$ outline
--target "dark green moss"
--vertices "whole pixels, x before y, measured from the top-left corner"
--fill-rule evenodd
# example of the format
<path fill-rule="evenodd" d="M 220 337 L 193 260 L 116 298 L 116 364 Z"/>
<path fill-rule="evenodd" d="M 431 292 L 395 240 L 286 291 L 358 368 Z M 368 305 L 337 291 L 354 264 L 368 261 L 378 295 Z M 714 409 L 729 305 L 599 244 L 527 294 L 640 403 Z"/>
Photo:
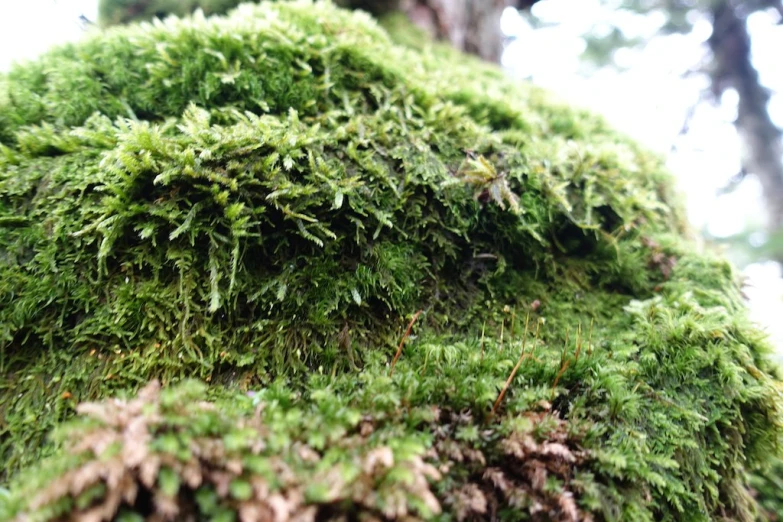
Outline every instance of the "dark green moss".
<path fill-rule="evenodd" d="M 43 488 L 56 474 L 33 465 L 45 454 L 60 452 L 53 462 L 70 469 L 99 454 L 69 456 L 43 440 L 52 427 L 72 415 L 77 402 L 133 392 L 153 377 L 167 385 L 191 377 L 211 384 L 209 393 L 219 401 L 237 401 L 247 389 L 302 399 L 265 403 L 309 438 L 319 433 L 294 421 L 330 403 L 356 413 L 339 436 L 357 428 L 361 416 L 384 419 L 384 445 L 416 438 L 416 457 L 450 470 L 430 485 L 444 517 L 458 516 L 481 490 L 485 503 L 509 519 L 533 516 L 534 504 L 514 500 L 509 490 L 536 498 L 554 519 L 570 520 L 570 497 L 581 514 L 606 519 L 643 520 L 753 518 L 757 506 L 748 493 L 745 473 L 776 452 L 780 435 L 780 389 L 765 358 L 766 342 L 748 325 L 733 270 L 690 245 L 661 160 L 609 129 L 601 119 L 560 105 L 539 89 L 509 81 L 497 70 L 436 46 L 398 47 L 369 17 L 321 3 L 297 2 L 244 7 L 226 18 L 176 20 L 108 30 L 13 69 L 0 82 L 0 346 L 0 449 L 7 479 L 26 466 L 13 491 Z M 511 451 L 522 468 L 543 457 L 541 446 L 528 456 L 508 449 L 521 422 L 549 424 L 535 444 L 563 444 L 573 455 L 542 464 L 554 481 L 545 488 L 525 473 L 515 475 L 501 464 Z M 489 413 L 522 348 L 533 346 L 495 417 Z M 412 315 L 423 309 L 392 378 L 388 366 Z M 382 508 L 329 501 L 328 516 L 363 511 L 393 519 Z M 467 439 L 489 464 L 456 458 L 447 447 Z M 409 415 L 435 407 L 444 412 L 445 436 L 436 422 L 408 420 Z M 407 513 L 431 516 L 414 495 L 399 500 Z M 26 493 L 14 493 L 8 513 L 24 512 Z M 231 424 L 253 416 L 249 406 L 218 421 Z M 328 463 L 328 446 L 307 442 Z M 63 512 L 82 509 L 55 495 Z M 99 491 L 83 502 L 92 505 L 109 494 Z M 499 481 L 510 473 L 514 488 L 504 490 Z M 486 465 L 503 473 L 488 480 Z M 535 328 L 523 329 L 528 312 Z M 56 518 L 46 507 L 37 517 Z M 261 440 L 278 432 L 259 430 Z"/>

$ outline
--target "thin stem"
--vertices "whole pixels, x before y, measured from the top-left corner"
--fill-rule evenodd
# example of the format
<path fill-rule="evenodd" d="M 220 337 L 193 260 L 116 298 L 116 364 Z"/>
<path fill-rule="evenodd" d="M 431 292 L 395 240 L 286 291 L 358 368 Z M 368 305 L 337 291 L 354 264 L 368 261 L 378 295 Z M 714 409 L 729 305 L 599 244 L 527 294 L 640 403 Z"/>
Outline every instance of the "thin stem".
<path fill-rule="evenodd" d="M 390 378 L 393 374 L 394 370 L 396 364 L 402 353 L 403 346 L 405 341 L 410 334 L 413 326 L 416 321 L 423 310 L 420 310 L 415 313 L 406 330 L 399 344 L 398 349 L 392 362 L 390 370 Z"/>
<path fill-rule="evenodd" d="M 556 388 L 558 383 L 560 379 L 567 369 L 570 363 L 566 357 L 568 342 L 569 332 L 567 329 L 566 337 L 564 345 L 563 352 L 561 359 L 561 365 L 560 369 L 557 374 L 553 384 L 551 397 L 554 399 Z"/>
<path fill-rule="evenodd" d="M 529 322 L 529 312 L 528 312 L 525 325 L 525 330 L 523 336 L 523 340 L 521 354 L 516 364 L 506 382 L 493 406 L 491 413 L 493 415 L 495 414 L 507 391 L 522 363 L 526 354 L 525 355 L 526 344 Z"/>
<path fill-rule="evenodd" d="M 578 361 L 582 346 L 582 329 L 581 324 L 580 322 L 578 326 L 577 339 L 577 345 L 575 355 L 574 363 L 575 365 Z"/>
<path fill-rule="evenodd" d="M 504 333 L 505 319 L 504 317 L 501 324 L 500 343 L 499 351 L 502 352 L 504 347 Z"/>
<path fill-rule="evenodd" d="M 513 346 L 514 339 L 515 333 L 515 306 L 512 310 L 512 318 L 510 330 L 510 337 L 509 341 L 511 346 Z"/>
<path fill-rule="evenodd" d="M 486 320 L 485 320 L 482 326 L 481 343 L 481 357 L 482 361 L 484 359 L 485 343 L 485 332 Z"/>
<path fill-rule="evenodd" d="M 594 318 L 591 318 L 590 331 L 589 330 L 588 343 L 588 350 L 587 348 L 588 355 L 591 355 L 593 350 L 592 347 L 592 338 L 593 332 Z"/>

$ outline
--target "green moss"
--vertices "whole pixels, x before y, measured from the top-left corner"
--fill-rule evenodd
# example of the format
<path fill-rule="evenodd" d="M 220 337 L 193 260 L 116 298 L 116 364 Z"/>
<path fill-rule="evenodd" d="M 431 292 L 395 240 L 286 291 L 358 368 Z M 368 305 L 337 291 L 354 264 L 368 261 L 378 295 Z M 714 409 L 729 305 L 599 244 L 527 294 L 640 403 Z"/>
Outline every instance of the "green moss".
<path fill-rule="evenodd" d="M 750 519 L 757 509 L 746 485 L 746 473 L 776 452 L 780 435 L 780 391 L 765 357 L 766 343 L 748 324 L 734 273 L 727 264 L 694 251 L 661 161 L 610 129 L 600 118 L 564 107 L 536 88 L 511 82 L 498 70 L 437 46 L 399 47 L 369 17 L 321 3 L 295 2 L 244 7 L 225 18 L 176 20 L 111 29 L 12 69 L 0 83 L 0 364 L 0 450 L 13 491 L 7 513 L 25 513 L 32 490 L 60 491 L 49 485 L 103 452 L 73 445 L 87 433 L 76 427 L 67 443 L 44 443 L 47 432 L 73 414 L 76 403 L 132 393 L 153 377 L 168 385 L 190 377 L 206 382 L 220 414 L 187 409 L 191 396 L 165 414 L 157 434 L 184 429 L 194 437 L 214 437 L 216 426 L 252 425 L 253 408 L 242 392 L 257 389 L 265 414 L 252 435 L 294 467 L 296 438 L 317 455 L 323 473 L 358 459 L 378 443 L 445 470 L 427 479 L 439 509 L 415 493 L 392 500 L 358 501 L 354 470 L 338 495 L 324 492 L 305 465 L 295 482 L 308 505 L 325 515 L 363 513 L 390 518 L 387 501 L 418 517 L 480 517 L 482 503 L 507 517 L 527 519 L 539 502 L 554 519 L 570 520 L 572 510 L 609 520 Z M 189 488 L 179 508 L 209 516 L 239 509 L 268 462 L 264 460 L 217 496 Z M 33 509 L 42 520 L 93 506 L 113 497 L 92 480 Z M 182 467 L 155 468 L 164 494 L 188 480 Z M 530 351 L 495 416 L 489 413 L 523 347 Z M 391 378 L 388 367 L 409 320 L 423 309 Z M 236 458 L 271 458 L 272 454 L 240 444 Z M 361 418 L 378 420 L 378 439 L 361 432 Z M 331 438 L 317 426 L 342 410 Z M 141 480 L 139 468 L 124 461 L 130 481 Z M 45 468 L 34 463 L 54 451 L 58 454 Z M 124 514 L 145 512 L 127 500 Z M 150 441 L 153 452 L 171 453 Z"/>

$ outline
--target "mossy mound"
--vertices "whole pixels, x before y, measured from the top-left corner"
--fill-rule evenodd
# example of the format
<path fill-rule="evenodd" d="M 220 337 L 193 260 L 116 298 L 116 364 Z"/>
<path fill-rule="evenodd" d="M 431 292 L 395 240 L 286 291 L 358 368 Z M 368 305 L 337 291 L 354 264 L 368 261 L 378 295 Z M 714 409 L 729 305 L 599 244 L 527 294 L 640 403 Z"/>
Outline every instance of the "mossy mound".
<path fill-rule="evenodd" d="M 250 521 L 282 513 L 324 519 L 344 517 L 660 520 L 751 520 L 757 511 L 745 475 L 777 452 L 780 435 L 780 389 L 765 359 L 766 344 L 746 320 L 735 275 L 726 263 L 697 252 L 687 239 L 661 162 L 590 115 L 561 106 L 537 89 L 509 81 L 500 71 L 436 46 L 412 50 L 395 44 L 370 18 L 322 3 L 296 2 L 243 7 L 224 18 L 194 18 L 112 29 L 13 69 L 0 82 L 0 287 L 1 455 L 13 490 L 0 515 L 47 520 L 79 516 L 237 517 Z M 73 414 L 76 402 L 132 394 L 152 378 L 167 385 L 191 376 L 211 386 L 176 386 L 162 395 L 150 387 L 134 401 L 84 408 L 95 419 L 73 425 L 62 443 L 44 444 L 46 432 Z M 56 450 L 46 465 L 33 463 Z"/>

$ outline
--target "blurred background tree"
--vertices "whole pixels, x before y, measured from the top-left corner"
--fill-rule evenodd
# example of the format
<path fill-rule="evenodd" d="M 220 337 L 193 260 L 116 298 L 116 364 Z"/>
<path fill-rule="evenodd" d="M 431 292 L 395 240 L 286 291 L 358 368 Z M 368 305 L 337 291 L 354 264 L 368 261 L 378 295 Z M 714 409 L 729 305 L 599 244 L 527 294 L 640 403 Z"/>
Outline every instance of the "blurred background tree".
<path fill-rule="evenodd" d="M 723 192 L 733 191 L 748 175 L 755 175 L 761 183 L 767 214 L 765 241 L 752 241 L 758 231 L 752 228 L 721 240 L 743 250 L 741 262 L 767 258 L 783 263 L 783 153 L 780 130 L 769 115 L 770 90 L 760 82 L 760 76 L 752 60 L 752 39 L 748 27 L 748 17 L 755 13 L 765 12 L 777 17 L 779 23 L 783 23 L 783 3 L 779 0 L 604 0 L 605 4 L 615 11 L 656 17 L 659 21 L 658 36 L 692 32 L 697 21 L 708 21 L 711 26 L 711 34 L 707 40 L 708 51 L 701 64 L 694 64 L 693 74 L 702 74 L 709 78 L 709 86 L 702 101 L 719 102 L 726 91 L 732 89 L 737 95 L 737 114 L 734 124 L 743 147 L 741 168 L 723 189 Z M 597 67 L 618 65 L 615 58 L 619 49 L 644 46 L 649 40 L 627 36 L 622 26 L 608 27 L 597 25 L 585 35 L 586 46 L 583 57 Z M 682 132 L 687 132 L 687 123 Z"/>
<path fill-rule="evenodd" d="M 502 64 L 517 74 L 564 95 L 569 100 L 605 114 L 613 124 L 665 155 L 688 200 L 689 218 L 705 239 L 724 248 L 726 254 L 743 270 L 752 315 L 769 333 L 783 361 L 783 277 L 783 151 L 780 128 L 783 123 L 783 70 L 779 66 L 779 49 L 783 48 L 783 11 L 780 0 L 585 0 L 577 4 L 556 0 L 540 0 L 528 13 L 506 12 L 502 20 L 503 31 L 509 36 Z"/>

